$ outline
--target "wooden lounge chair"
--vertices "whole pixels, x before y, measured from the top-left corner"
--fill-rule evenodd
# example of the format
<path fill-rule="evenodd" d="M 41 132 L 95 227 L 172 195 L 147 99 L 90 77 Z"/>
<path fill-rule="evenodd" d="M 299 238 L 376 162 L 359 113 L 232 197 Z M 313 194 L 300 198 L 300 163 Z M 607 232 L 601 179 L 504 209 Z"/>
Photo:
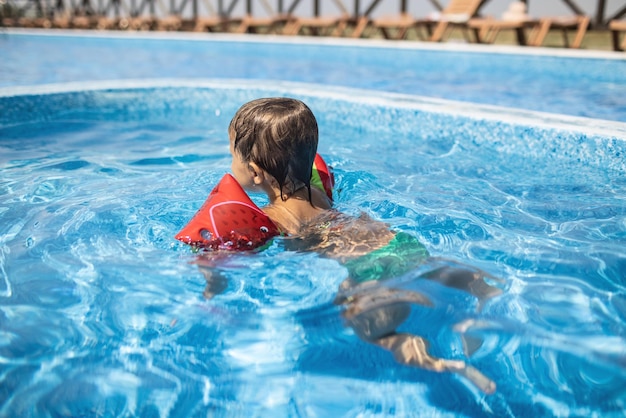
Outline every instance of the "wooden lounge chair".
<path fill-rule="evenodd" d="M 567 17 L 549 17 L 540 19 L 539 27 L 537 35 L 529 45 L 534 46 L 542 46 L 546 36 L 551 29 L 559 29 L 562 33 L 564 46 L 574 48 L 580 48 L 590 22 L 590 17 L 583 15 L 577 15 L 579 16 Z M 568 37 L 568 33 L 571 29 L 576 31 L 574 40 L 570 43 Z"/>
<path fill-rule="evenodd" d="M 128 17 L 119 19 L 118 24 L 118 28 L 122 30 L 137 31 L 148 31 L 153 30 L 156 22 L 156 18 L 149 16 L 132 16 Z"/>
<path fill-rule="evenodd" d="M 408 0 L 400 0 L 400 12 L 396 15 L 385 15 L 378 18 L 369 19 L 370 13 L 377 7 L 381 0 L 373 0 L 363 15 L 356 19 L 353 19 L 355 27 L 352 37 L 360 37 L 367 28 L 371 32 L 381 32 L 385 39 L 402 39 L 406 37 L 408 30 L 414 27 L 416 19 L 408 11 Z"/>
<path fill-rule="evenodd" d="M 307 17 L 299 17 L 287 24 L 281 34 L 288 35 L 294 35 L 305 34 L 317 36 L 342 36 L 348 21 L 349 15 L 343 16 L 322 16 L 306 18 Z"/>
<path fill-rule="evenodd" d="M 246 10 L 245 14 L 238 16 L 233 15 L 234 9 L 239 0 L 231 0 L 227 9 L 217 12 L 211 7 L 211 15 L 207 17 L 200 17 L 195 20 L 195 24 L 194 31 L 202 32 L 206 31 L 213 32 L 254 33 L 280 33 L 282 29 L 292 18 L 289 14 L 280 12 L 276 13 L 266 0 L 259 0 L 268 17 L 255 17 L 252 8 L 252 0 L 246 1 Z M 206 2 L 208 7 L 210 3 Z"/>
<path fill-rule="evenodd" d="M 342 14 L 335 16 L 328 16 L 320 15 L 320 0 L 313 1 L 314 8 L 312 17 L 299 17 L 294 14 L 295 10 L 290 8 L 289 12 L 293 19 L 285 25 L 282 34 L 287 35 L 297 35 L 302 33 L 311 35 L 322 36 L 338 36 L 342 35 L 347 25 L 350 18 L 349 14 L 342 0 L 332 0 L 335 6 Z M 298 0 L 292 4 L 296 5 Z"/>
<path fill-rule="evenodd" d="M 549 31 L 553 29 L 560 29 L 563 35 L 564 46 L 574 48 L 580 48 L 589 24 L 589 16 L 576 16 L 572 17 L 553 17 L 538 19 L 530 19 L 514 21 L 510 20 L 498 20 L 490 18 L 480 19 L 472 19 L 467 25 L 475 31 L 478 42 L 485 43 L 493 43 L 501 30 L 514 30 L 516 33 L 516 40 L 519 45 L 536 46 L 542 46 Z M 569 43 L 568 32 L 571 30 L 576 30 L 576 34 L 573 42 Z"/>
<path fill-rule="evenodd" d="M 199 17 L 195 20 L 194 31 L 199 32 L 221 32 L 244 33 L 257 33 L 261 27 L 269 27 L 275 22 L 270 18 L 255 18 L 251 15 L 235 16 L 231 16 L 226 14 L 221 16 L 217 15 Z M 267 32 L 271 31 L 267 28 Z"/>
<path fill-rule="evenodd" d="M 296 6 L 291 6 L 286 13 L 281 10 L 275 11 L 268 2 L 268 0 L 259 0 L 268 17 L 256 17 L 252 10 L 252 1 L 248 0 L 246 4 L 246 15 L 240 20 L 239 24 L 233 32 L 236 33 L 263 33 L 267 34 L 272 33 L 281 33 L 286 25 L 293 20 L 290 10 Z M 300 0 L 294 0 L 295 3 Z"/>
<path fill-rule="evenodd" d="M 518 45 L 542 46 L 546 37 L 550 30 L 557 29 L 562 31 L 565 46 L 573 48 L 580 48 L 589 24 L 589 17 L 584 15 L 565 17 L 547 17 L 539 19 L 532 18 L 526 14 L 526 5 L 521 2 L 513 2 L 500 19 L 488 18 L 473 18 L 467 25 L 474 30 L 478 42 L 485 43 L 493 43 L 501 30 L 515 30 Z M 570 45 L 568 35 L 569 30 L 577 30 L 574 40 Z"/>
<path fill-rule="evenodd" d="M 359 16 L 353 16 L 347 19 L 346 24 L 352 27 L 352 30 L 349 36 L 353 38 L 359 38 L 364 34 L 365 30 L 370 24 L 370 18 L 366 15 Z"/>
<path fill-rule="evenodd" d="M 94 15 L 87 16 L 81 15 L 71 15 L 68 13 L 63 13 L 51 17 L 48 24 L 45 26 L 46 28 L 69 29 L 91 29 L 96 28 L 96 25 L 98 17 Z"/>
<path fill-rule="evenodd" d="M 406 7 L 406 3 L 402 3 L 400 15 L 394 16 L 385 16 L 374 19 L 367 18 L 372 7 L 365 14 L 363 18 L 357 25 L 352 37 L 359 37 L 366 27 L 370 28 L 376 31 L 380 31 L 386 39 L 404 39 L 410 29 L 415 29 L 419 37 L 430 41 L 437 42 L 444 40 L 449 31 L 455 28 L 467 29 L 467 23 L 473 16 L 477 14 L 479 9 L 485 2 L 485 0 L 450 0 L 446 6 L 438 13 L 428 17 L 417 18 L 408 13 Z M 425 29 L 426 35 L 421 35 L 420 29 Z"/>
<path fill-rule="evenodd" d="M 535 19 L 515 20 L 498 20 L 491 18 L 475 18 L 468 21 L 468 27 L 474 31 L 477 43 L 486 43 L 490 44 L 495 42 L 500 32 L 504 30 L 513 30 L 516 36 L 516 40 L 519 45 L 525 45 L 534 44 L 539 30 L 540 21 Z"/>
<path fill-rule="evenodd" d="M 204 16 L 196 18 L 194 22 L 194 26 L 193 31 L 198 32 L 227 32 L 229 24 L 232 23 L 230 19 L 226 17 L 218 16 L 212 15 L 214 16 Z M 236 23 L 240 23 L 237 20 Z"/>
<path fill-rule="evenodd" d="M 439 42 L 445 39 L 449 32 L 456 28 L 463 30 L 464 35 L 468 41 L 473 41 L 466 36 L 466 30 L 469 29 L 468 23 L 478 12 L 480 8 L 484 3 L 484 0 L 450 0 L 446 7 L 442 11 L 439 17 L 435 18 L 418 19 L 414 22 L 416 27 L 425 27 L 430 36 L 428 40 L 432 42 Z"/>
<path fill-rule="evenodd" d="M 616 51 L 622 51 L 626 50 L 626 34 L 623 39 L 620 45 L 620 33 L 626 33 L 626 20 L 613 20 L 609 22 L 609 30 L 611 31 L 613 48 Z"/>
<path fill-rule="evenodd" d="M 197 16 L 193 21 L 193 31 L 198 32 L 224 32 L 228 31 L 231 20 L 225 13 L 218 13 L 213 5 L 210 1 L 205 1 L 202 3 L 207 10 L 209 14 L 208 16 Z M 240 23 L 240 20 L 237 20 L 233 23 Z"/>
<path fill-rule="evenodd" d="M 527 45 L 529 42 L 534 43 L 539 30 L 539 20 L 530 17 L 527 13 L 527 7 L 525 3 L 518 1 L 509 4 L 509 8 L 503 13 L 501 19 L 496 19 L 492 17 L 470 19 L 468 26 L 474 30 L 476 41 L 480 43 L 494 43 L 497 37 L 502 30 L 511 30 L 515 31 L 518 45 Z M 526 33 L 528 29 L 531 29 L 530 39 Z"/>
<path fill-rule="evenodd" d="M 172 15 L 157 18 L 154 30 L 161 31 L 177 31 L 181 29 L 183 22 L 181 16 Z"/>
<path fill-rule="evenodd" d="M 385 39 L 404 39 L 410 29 L 416 26 L 416 18 L 409 13 L 403 12 L 396 16 L 385 16 L 374 19 L 370 22 L 370 26 L 375 30 L 379 30 Z"/>
<path fill-rule="evenodd" d="M 239 25 L 233 32 L 236 33 L 263 33 L 267 34 L 274 33 L 278 34 L 283 32 L 283 28 L 293 19 L 291 15 L 279 13 L 273 16 L 265 17 L 256 17 L 249 15 L 244 16 Z"/>
<path fill-rule="evenodd" d="M 347 30 L 347 36 L 354 38 L 360 38 L 371 24 L 370 14 L 378 5 L 383 0 L 372 0 L 366 10 L 362 14 L 359 10 L 360 0 L 355 0 L 354 3 L 355 7 L 353 15 L 347 16 L 347 11 L 343 7 L 344 14 L 336 29 L 335 34 L 342 36 L 346 34 Z"/>

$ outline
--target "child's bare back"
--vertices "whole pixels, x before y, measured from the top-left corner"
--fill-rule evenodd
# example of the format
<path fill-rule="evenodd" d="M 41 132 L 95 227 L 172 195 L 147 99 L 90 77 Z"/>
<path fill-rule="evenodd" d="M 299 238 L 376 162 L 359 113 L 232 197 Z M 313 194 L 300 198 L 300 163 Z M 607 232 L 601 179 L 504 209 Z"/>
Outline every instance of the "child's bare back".
<path fill-rule="evenodd" d="M 375 220 L 365 214 L 355 217 L 347 215 L 335 210 L 326 210 L 318 216 L 302 224 L 298 232 L 286 238 L 286 247 L 291 250 L 308 251 L 314 251 L 326 257 L 335 259 L 343 263 L 361 257 L 387 245 L 393 238 L 395 234 L 390 230 L 387 224 Z"/>

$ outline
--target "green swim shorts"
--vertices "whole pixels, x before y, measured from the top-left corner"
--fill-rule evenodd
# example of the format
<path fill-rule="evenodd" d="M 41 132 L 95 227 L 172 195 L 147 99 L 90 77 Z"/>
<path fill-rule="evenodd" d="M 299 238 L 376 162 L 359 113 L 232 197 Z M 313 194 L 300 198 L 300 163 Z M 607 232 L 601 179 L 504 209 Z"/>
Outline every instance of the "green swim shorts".
<path fill-rule="evenodd" d="M 419 240 L 411 235 L 403 232 L 398 232 L 390 242 L 386 246 L 353 260 L 348 261 L 345 265 L 349 272 L 351 278 L 357 282 L 364 282 L 374 280 L 382 280 L 399 276 L 422 264 L 429 255 L 427 250 Z"/>

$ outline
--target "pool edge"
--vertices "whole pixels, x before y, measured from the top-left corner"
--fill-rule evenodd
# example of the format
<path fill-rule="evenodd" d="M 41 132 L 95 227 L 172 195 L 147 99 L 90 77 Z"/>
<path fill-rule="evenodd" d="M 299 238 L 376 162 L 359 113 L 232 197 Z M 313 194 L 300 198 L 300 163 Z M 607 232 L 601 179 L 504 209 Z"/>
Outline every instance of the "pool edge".
<path fill-rule="evenodd" d="M 10 35 L 76 37 L 130 39 L 182 40 L 204 42 L 231 42 L 324 45 L 331 46 L 344 46 L 364 48 L 381 48 L 405 50 L 423 50 L 474 53 L 491 53 L 507 55 L 548 56 L 574 58 L 595 59 L 626 60 L 626 54 L 621 52 L 592 50 L 505 45 L 478 44 L 455 42 L 436 43 L 424 41 L 372 39 L 359 39 L 332 37 L 317 37 L 262 34 L 199 33 L 193 32 L 139 31 L 130 31 L 63 29 L 13 28 L 5 28 L 1 33 Z"/>
<path fill-rule="evenodd" d="M 246 88 L 253 88 L 260 91 L 277 92 L 287 95 L 302 95 L 319 98 L 328 98 L 358 104 L 381 105 L 468 118 L 479 120 L 537 127 L 547 129 L 558 129 L 571 132 L 579 132 L 585 134 L 626 140 L 626 123 L 616 121 L 558 114 L 492 105 L 458 101 L 422 96 L 337 86 L 328 86 L 319 84 L 272 80 L 264 80 L 261 86 L 258 80 L 240 79 L 209 79 L 159 78 L 157 79 L 136 79 L 61 83 L 24 86 L 0 87 L 0 99 L 21 96 L 28 96 L 73 93 L 90 91 L 137 89 L 172 88 L 205 88 L 219 90 L 238 90 Z"/>

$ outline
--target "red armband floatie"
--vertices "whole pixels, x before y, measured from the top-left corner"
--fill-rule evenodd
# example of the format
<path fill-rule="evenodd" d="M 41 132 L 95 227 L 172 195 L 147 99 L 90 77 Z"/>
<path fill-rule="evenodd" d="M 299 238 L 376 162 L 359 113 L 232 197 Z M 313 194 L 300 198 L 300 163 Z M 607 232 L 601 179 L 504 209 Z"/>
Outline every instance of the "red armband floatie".
<path fill-rule="evenodd" d="M 333 200 L 334 176 L 332 172 L 323 159 L 318 153 L 314 160 L 312 175 L 311 180 L 311 185 L 318 188 L 323 191 L 324 191 L 331 201 Z"/>
<path fill-rule="evenodd" d="M 255 205 L 237 181 L 230 174 L 226 174 L 212 191 L 200 209 L 174 238 L 192 246 L 216 250 L 223 250 L 240 251 L 251 250 L 263 245 L 271 238 L 280 234 L 278 228 L 262 210 Z M 317 154 L 314 163 L 311 181 L 312 186 L 320 188 L 332 200 L 334 177 L 331 171 L 319 154 Z"/>
<path fill-rule="evenodd" d="M 254 204 L 236 180 L 231 174 L 226 174 L 212 191 L 203 205 L 188 223 L 174 238 L 192 246 L 217 250 L 223 250 L 240 251 L 251 250 L 264 244 L 271 238 L 280 234 L 279 230 L 266 214 Z"/>

